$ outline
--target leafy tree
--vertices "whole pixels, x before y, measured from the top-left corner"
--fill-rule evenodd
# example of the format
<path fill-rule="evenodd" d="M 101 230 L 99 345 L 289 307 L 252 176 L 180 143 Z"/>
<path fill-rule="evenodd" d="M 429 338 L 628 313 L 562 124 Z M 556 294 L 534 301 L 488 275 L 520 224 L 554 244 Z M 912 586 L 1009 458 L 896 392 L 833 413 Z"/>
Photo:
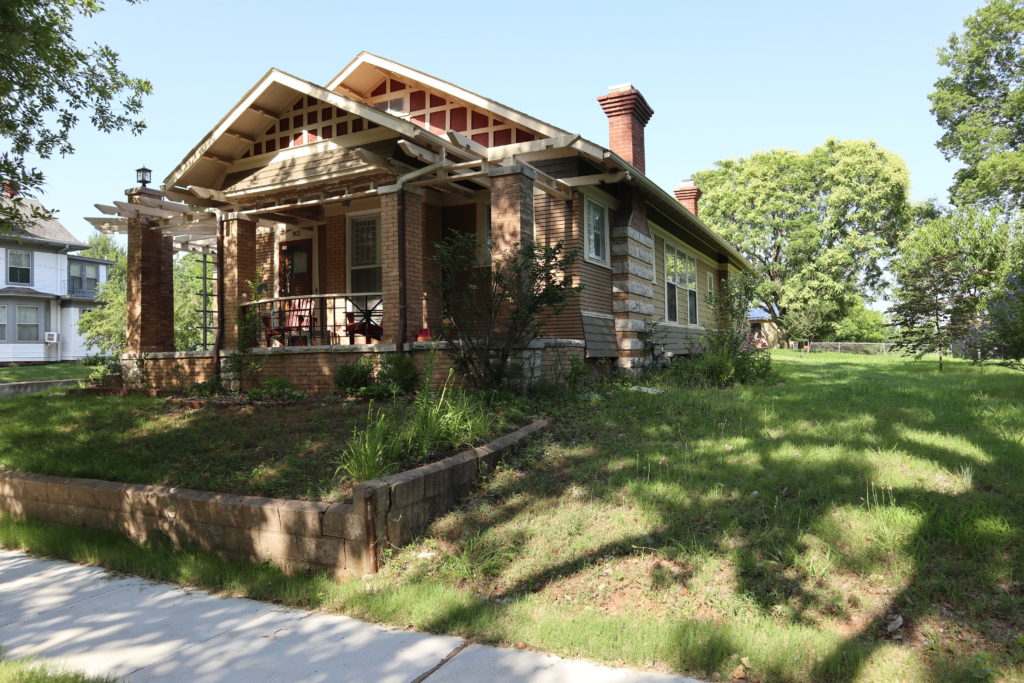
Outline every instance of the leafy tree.
<path fill-rule="evenodd" d="M 991 0 L 964 21 L 964 33 L 951 35 L 946 46 L 939 50 L 939 63 L 948 73 L 935 83 L 935 90 L 930 96 L 932 112 L 945 132 L 936 145 L 949 160 L 956 160 L 965 165 L 955 173 L 951 194 L 958 204 L 974 203 L 999 204 L 1005 208 L 1024 207 L 1024 125 L 1024 27 L 1024 4 L 1019 0 Z"/>
<path fill-rule="evenodd" d="M 443 303 L 441 337 L 452 344 L 455 363 L 475 386 L 485 388 L 513 385 L 519 378 L 513 370 L 511 361 L 515 353 L 540 336 L 542 320 L 558 313 L 578 290 L 567 275 L 578 257 L 577 250 L 565 252 L 561 241 L 553 245 L 518 244 L 494 260 L 490 267 L 478 267 L 478 244 L 473 235 L 452 232 L 436 244 L 434 260 L 440 271 L 440 282 L 431 283 Z"/>
<path fill-rule="evenodd" d="M 822 338 L 826 341 L 877 342 L 883 342 L 886 336 L 885 319 L 881 312 L 869 308 L 861 296 L 847 312 L 843 318 L 836 322 L 831 333 Z"/>
<path fill-rule="evenodd" d="M 79 332 L 87 344 L 110 356 L 119 356 L 124 348 L 126 342 L 125 334 L 127 279 L 127 254 L 125 248 L 117 244 L 111 236 L 96 233 L 88 239 L 89 249 L 83 251 L 82 255 L 114 261 L 107 271 L 107 281 L 99 285 L 96 296 L 97 306 L 82 314 L 79 321 Z"/>
<path fill-rule="evenodd" d="M 892 323 L 898 330 L 897 347 L 919 357 L 928 352 L 938 352 L 940 371 L 943 366 L 943 357 L 953 344 L 963 339 L 980 314 L 984 298 L 990 294 L 996 281 L 1010 238 L 1010 226 L 995 210 L 987 213 L 971 206 L 923 224 L 910 233 L 899 245 L 899 256 L 891 265 L 896 279 L 895 303 L 890 310 Z"/>
<path fill-rule="evenodd" d="M 177 350 L 194 350 L 202 345 L 202 265 L 201 258 L 198 254 L 185 253 L 179 255 L 175 260 L 173 273 L 174 283 L 174 328 L 175 346 Z"/>
<path fill-rule="evenodd" d="M 703 192 L 702 217 L 714 229 L 733 244 L 752 262 L 761 282 L 756 293 L 756 304 L 785 335 L 798 325 L 803 335 L 818 336 L 844 315 L 862 289 L 882 285 L 882 265 L 908 227 L 911 215 L 907 197 L 909 174 L 903 160 L 872 142 L 830 139 L 806 154 L 786 149 L 759 153 L 746 158 L 721 161 L 713 168 L 694 175 Z"/>
<path fill-rule="evenodd" d="M 72 37 L 75 18 L 91 16 L 103 10 L 103 0 L 5 0 L 0 5 L 0 136 L 8 145 L 0 155 L 0 179 L 14 183 L 25 196 L 35 196 L 44 183 L 44 176 L 40 169 L 29 167 L 28 157 L 32 155 L 45 160 L 56 154 L 64 156 L 74 151 L 69 135 L 82 116 L 87 116 L 94 127 L 105 133 L 127 129 L 137 134 L 145 127 L 137 116 L 141 110 L 143 96 L 152 90 L 148 80 L 129 77 L 119 67 L 117 53 L 107 46 L 99 45 L 83 48 Z M 0 203 L 0 225 L 24 227 L 34 215 L 20 210 L 19 201 Z"/>
<path fill-rule="evenodd" d="M 988 305 L 988 319 L 985 331 L 988 342 L 996 349 L 999 362 L 1018 370 L 1024 370 L 1024 270 L 1008 275 L 999 291 L 994 294 Z"/>

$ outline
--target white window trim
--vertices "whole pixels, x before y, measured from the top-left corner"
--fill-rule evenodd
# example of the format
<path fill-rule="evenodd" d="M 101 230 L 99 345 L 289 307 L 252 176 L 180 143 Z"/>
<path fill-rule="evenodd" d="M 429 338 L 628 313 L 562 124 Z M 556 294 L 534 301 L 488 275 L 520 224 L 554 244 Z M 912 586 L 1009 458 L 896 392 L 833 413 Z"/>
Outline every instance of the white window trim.
<path fill-rule="evenodd" d="M 699 258 L 695 253 L 684 247 L 678 241 L 663 238 L 663 261 L 665 301 L 664 306 L 664 319 L 666 324 L 696 329 L 701 327 L 699 300 L 700 292 L 697 278 Z M 670 248 L 693 260 L 694 266 L 694 289 L 685 287 L 674 282 L 670 282 L 667 273 L 669 262 L 668 252 Z M 673 321 L 668 319 L 669 292 L 668 288 L 670 284 L 676 288 L 676 312 L 677 320 Z M 681 291 L 686 292 L 685 298 L 687 318 L 684 322 L 678 320 L 680 310 L 678 293 Z M 689 291 L 695 292 L 696 296 L 695 316 L 696 322 L 690 323 Z"/>
<path fill-rule="evenodd" d="M 585 261 L 610 268 L 611 267 L 610 222 L 610 215 L 608 207 L 604 204 L 591 197 L 584 195 L 582 207 L 582 226 L 584 234 L 585 250 Z M 597 257 L 592 254 L 592 248 L 590 230 L 587 224 L 587 203 L 589 202 L 601 208 L 604 214 L 604 239 L 606 255 L 604 260 Z"/>
<path fill-rule="evenodd" d="M 34 286 L 34 253 L 32 250 L 7 247 L 6 254 L 4 280 L 8 285 L 17 286 L 23 286 L 30 287 Z M 10 280 L 10 270 L 13 266 L 11 264 L 11 252 L 21 252 L 29 254 L 29 282 L 25 283 L 19 282 L 14 282 Z"/>
<path fill-rule="evenodd" d="M 8 313 L 6 304 L 2 304 L 0 307 L 0 326 L 2 326 L 2 335 L 0 335 L 0 343 L 4 343 L 7 342 L 8 332 L 8 321 L 7 317 Z"/>
<path fill-rule="evenodd" d="M 352 293 L 352 252 L 352 220 L 374 216 L 377 220 L 377 245 L 376 265 L 370 266 L 359 266 L 358 269 L 381 268 L 383 288 L 383 270 L 382 255 L 383 247 L 381 213 L 379 209 L 346 213 L 346 241 L 345 245 L 346 257 L 346 293 Z M 358 294 L 380 294 L 383 292 L 361 292 Z"/>
<path fill-rule="evenodd" d="M 44 307 L 39 305 L 27 304 L 15 304 L 14 309 L 14 336 L 12 341 L 15 343 L 28 344 L 38 344 L 43 342 L 44 335 L 46 331 L 45 320 Z M 34 308 L 37 312 L 37 321 L 35 325 L 37 329 L 37 340 L 20 340 L 18 337 L 18 328 L 23 323 L 18 323 L 17 314 L 19 308 Z M 30 325 L 28 322 L 23 325 Z"/>

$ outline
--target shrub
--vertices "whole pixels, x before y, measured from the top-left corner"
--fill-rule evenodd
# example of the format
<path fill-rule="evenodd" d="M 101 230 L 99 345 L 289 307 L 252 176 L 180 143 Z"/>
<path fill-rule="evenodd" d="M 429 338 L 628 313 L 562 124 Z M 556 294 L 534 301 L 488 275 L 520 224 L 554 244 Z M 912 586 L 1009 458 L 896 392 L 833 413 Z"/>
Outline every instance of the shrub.
<path fill-rule="evenodd" d="M 354 362 L 339 366 L 334 375 L 334 383 L 339 393 L 346 396 L 357 396 L 361 390 L 373 384 L 374 364 L 370 358 L 363 357 Z"/>
<path fill-rule="evenodd" d="M 394 352 L 386 355 L 382 360 L 378 381 L 382 384 L 393 384 L 401 394 L 412 394 L 416 389 L 420 380 L 420 372 L 415 362 L 411 356 L 404 353 Z"/>
<path fill-rule="evenodd" d="M 198 397 L 207 397 L 219 395 L 227 393 L 227 388 L 218 376 L 214 376 L 205 381 L 197 383 L 188 388 L 185 393 L 189 396 Z"/>
<path fill-rule="evenodd" d="M 375 400 L 389 401 L 397 398 L 401 393 L 400 389 L 393 383 L 388 382 L 386 383 L 372 383 L 359 389 L 355 394 L 357 397 Z"/>
<path fill-rule="evenodd" d="M 248 397 L 252 400 L 267 400 L 286 401 L 303 399 L 309 395 L 301 391 L 297 390 L 293 384 L 283 379 L 274 377 L 268 377 L 263 380 L 260 387 L 252 390 L 248 393 Z"/>

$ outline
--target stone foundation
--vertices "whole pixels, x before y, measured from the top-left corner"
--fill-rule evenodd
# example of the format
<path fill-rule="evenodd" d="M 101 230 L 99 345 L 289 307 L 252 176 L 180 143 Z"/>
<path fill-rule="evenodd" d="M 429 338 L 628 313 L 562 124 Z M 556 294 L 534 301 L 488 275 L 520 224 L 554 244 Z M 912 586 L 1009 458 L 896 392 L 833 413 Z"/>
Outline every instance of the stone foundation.
<path fill-rule="evenodd" d="M 293 384 L 297 389 L 312 394 L 324 394 L 334 392 L 333 376 L 339 366 L 367 357 L 378 360 L 382 354 L 396 351 L 395 344 L 367 344 L 363 345 L 257 348 L 251 349 L 251 356 L 261 365 L 254 381 L 245 384 L 259 384 L 264 378 L 280 378 Z M 182 390 L 194 384 L 212 379 L 215 373 L 214 352 L 155 352 L 146 354 L 124 354 L 121 359 L 126 385 L 171 390 Z M 583 340 L 542 338 L 534 341 L 528 348 L 520 350 L 517 355 L 528 381 L 563 382 L 572 369 L 572 357 L 582 363 L 584 359 L 584 344 Z M 442 342 L 415 342 L 405 346 L 421 369 L 425 369 L 433 352 L 433 381 L 436 386 L 444 382 L 454 365 L 447 344 Z M 223 372 L 229 353 L 222 351 L 220 361 Z M 252 386 L 242 386 L 246 391 Z"/>

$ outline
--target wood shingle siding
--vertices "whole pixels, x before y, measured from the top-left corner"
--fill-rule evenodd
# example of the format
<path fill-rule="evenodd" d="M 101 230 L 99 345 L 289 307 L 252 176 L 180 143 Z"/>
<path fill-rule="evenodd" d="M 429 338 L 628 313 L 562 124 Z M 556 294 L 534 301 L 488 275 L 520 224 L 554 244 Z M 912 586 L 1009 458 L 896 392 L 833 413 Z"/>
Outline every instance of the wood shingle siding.
<path fill-rule="evenodd" d="M 586 345 L 586 354 L 587 358 L 617 357 L 617 345 L 613 319 L 584 314 L 582 318 Z"/>

